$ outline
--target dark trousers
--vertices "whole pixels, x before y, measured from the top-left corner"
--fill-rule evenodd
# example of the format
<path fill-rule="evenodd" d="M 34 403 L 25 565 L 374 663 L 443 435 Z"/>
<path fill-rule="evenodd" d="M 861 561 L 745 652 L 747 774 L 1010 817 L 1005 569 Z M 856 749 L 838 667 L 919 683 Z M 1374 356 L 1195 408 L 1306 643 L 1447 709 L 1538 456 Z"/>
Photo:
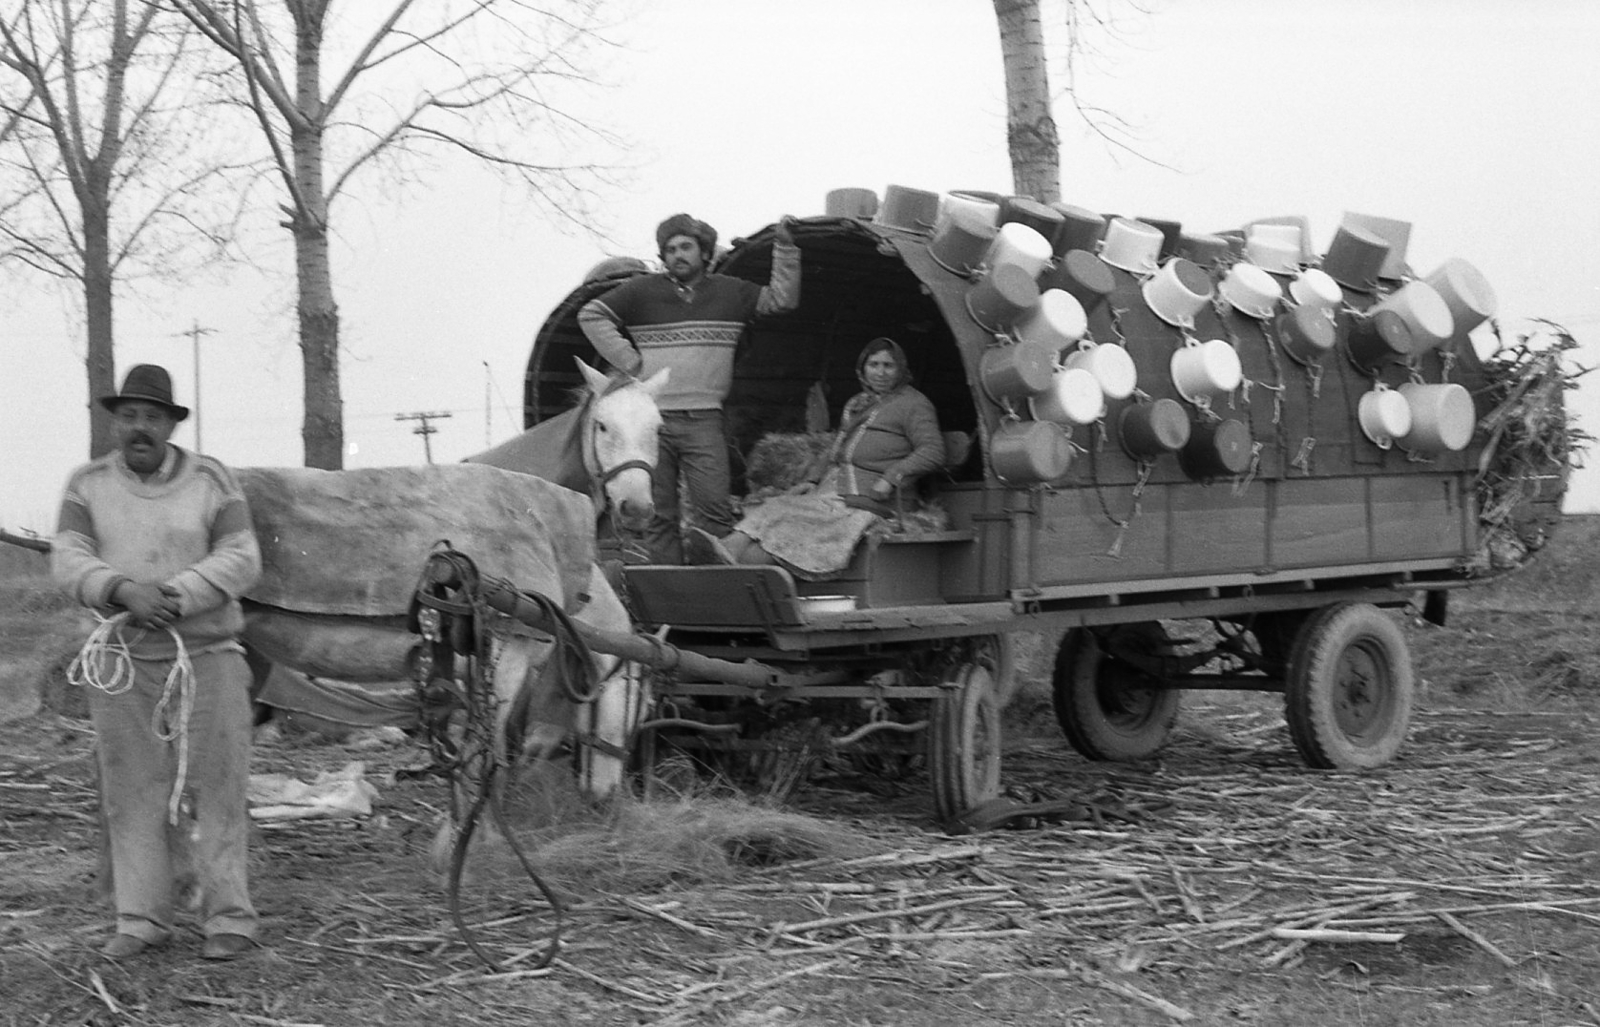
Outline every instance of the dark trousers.
<path fill-rule="evenodd" d="M 653 475 L 654 517 L 646 532 L 652 561 L 677 565 L 683 562 L 682 520 L 721 538 L 732 530 L 733 521 L 730 501 L 731 477 L 724 421 L 721 409 L 680 411 L 664 411 L 660 437 L 660 456 Z M 688 510 L 680 501 L 680 476 Z"/>

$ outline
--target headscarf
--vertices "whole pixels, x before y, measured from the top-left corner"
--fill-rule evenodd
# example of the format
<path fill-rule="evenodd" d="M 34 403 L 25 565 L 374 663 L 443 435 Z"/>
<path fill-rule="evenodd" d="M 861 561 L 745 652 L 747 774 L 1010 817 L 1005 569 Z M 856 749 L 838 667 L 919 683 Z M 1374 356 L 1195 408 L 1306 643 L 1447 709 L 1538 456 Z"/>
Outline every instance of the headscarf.
<path fill-rule="evenodd" d="M 864 391 L 875 392 L 865 378 L 865 365 L 870 357 L 881 352 L 888 352 L 897 365 L 897 377 L 884 392 L 885 395 L 911 383 L 912 379 L 904 351 L 897 342 L 887 337 L 877 337 L 867 343 L 858 356 L 856 364 L 856 376 Z"/>
<path fill-rule="evenodd" d="M 695 239 L 699 244 L 703 255 L 708 262 L 714 256 L 717 237 L 717 232 L 712 226 L 685 213 L 678 213 L 667 218 L 658 225 L 656 232 L 659 253 L 664 252 L 668 241 L 673 237 L 683 235 Z"/>
<path fill-rule="evenodd" d="M 912 378 L 904 351 L 897 342 L 887 337 L 878 337 L 868 342 L 857 357 L 856 374 L 862 390 L 847 402 L 842 413 L 839 434 L 840 441 L 853 432 L 880 402 L 911 384 Z M 895 360 L 897 367 L 896 380 L 882 393 L 877 392 L 867 383 L 864 372 L 866 362 L 870 357 L 880 352 L 888 352 Z"/>

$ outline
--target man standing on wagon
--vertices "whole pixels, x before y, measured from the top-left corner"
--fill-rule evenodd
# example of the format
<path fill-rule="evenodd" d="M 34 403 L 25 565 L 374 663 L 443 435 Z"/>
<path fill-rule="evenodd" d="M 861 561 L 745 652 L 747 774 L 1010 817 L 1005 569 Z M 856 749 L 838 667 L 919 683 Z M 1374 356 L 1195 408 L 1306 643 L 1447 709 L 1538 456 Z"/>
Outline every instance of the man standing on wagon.
<path fill-rule="evenodd" d="M 251 680 L 239 640 L 243 619 L 239 598 L 261 575 L 261 556 L 245 497 L 231 472 L 217 460 L 180 449 L 168 441 L 189 410 L 174 403 L 170 375 L 158 365 L 138 365 L 128 371 L 120 392 L 99 400 L 111 412 L 118 449 L 74 470 L 66 487 L 52 553 L 52 575 L 63 590 L 102 617 L 102 628 L 91 636 L 74 669 L 74 679 L 88 685 L 100 778 L 103 820 L 109 835 L 117 931 L 102 951 L 112 959 L 128 959 L 168 940 L 173 931 L 173 882 L 189 855 L 199 888 L 205 959 L 232 959 L 253 949 L 259 921 L 247 888 L 248 782 L 252 721 L 248 692 Z"/>
<path fill-rule="evenodd" d="M 656 398 L 663 415 L 660 456 L 653 475 L 654 517 L 646 533 L 652 560 L 672 564 L 683 563 L 683 542 L 680 532 L 679 477 L 684 479 L 690 522 L 718 539 L 732 531 L 731 477 L 722 407 L 731 386 L 735 351 L 750 321 L 760 316 L 790 312 L 799 305 L 801 261 L 788 215 L 781 219 L 774 232 L 771 280 L 766 286 L 707 271 L 718 238 L 713 227 L 686 214 L 674 214 L 655 230 L 664 272 L 632 278 L 582 307 L 577 322 L 600 355 L 620 370 L 642 378 L 669 367 L 671 377 Z"/>

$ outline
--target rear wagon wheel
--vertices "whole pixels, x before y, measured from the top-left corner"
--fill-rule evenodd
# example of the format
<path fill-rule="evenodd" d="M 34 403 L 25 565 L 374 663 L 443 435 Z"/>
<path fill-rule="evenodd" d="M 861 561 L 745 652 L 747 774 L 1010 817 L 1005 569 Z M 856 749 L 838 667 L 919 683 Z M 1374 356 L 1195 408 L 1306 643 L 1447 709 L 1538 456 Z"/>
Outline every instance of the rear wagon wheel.
<path fill-rule="evenodd" d="M 956 665 L 948 679 L 953 685 L 934 701 L 929 732 L 929 773 L 935 817 L 947 822 L 984 803 L 999 797 L 1002 755 L 1001 693 L 1008 683 L 995 677 L 1009 672 L 1002 642 L 1001 653 L 981 653 L 977 659 Z"/>
<path fill-rule="evenodd" d="M 1285 687 L 1285 716 L 1294 745 L 1310 766 L 1327 769 L 1369 769 L 1391 760 L 1404 742 L 1414 701 L 1415 679 L 1409 649 L 1401 626 L 1377 607 L 1363 603 L 1342 603 L 1319 610 L 1303 626 L 1290 658 Z"/>
<path fill-rule="evenodd" d="M 1053 678 L 1053 703 L 1058 721 L 1070 745 L 1088 759 L 1126 761 L 1148 757 L 1164 745 L 1177 719 L 1182 695 L 1177 689 L 1150 687 L 1152 680 L 1142 672 L 1105 651 L 1098 636 L 1090 629 L 1074 628 L 1066 633 L 1058 650 Z M 1150 624 L 1158 632 L 1161 626 Z"/>

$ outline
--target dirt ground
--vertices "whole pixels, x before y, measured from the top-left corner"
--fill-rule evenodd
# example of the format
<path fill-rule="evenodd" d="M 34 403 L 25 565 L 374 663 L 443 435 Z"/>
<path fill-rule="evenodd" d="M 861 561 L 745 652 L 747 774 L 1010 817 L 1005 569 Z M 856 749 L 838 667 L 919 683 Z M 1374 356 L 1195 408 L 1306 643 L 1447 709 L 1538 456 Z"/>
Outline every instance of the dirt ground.
<path fill-rule="evenodd" d="M 567 1024 L 908 1025 L 1067 1024 L 1600 1025 L 1600 702 L 1588 606 L 1530 579 L 1516 590 L 1490 590 L 1458 606 L 1449 629 L 1409 629 L 1423 688 L 1407 747 L 1389 767 L 1362 775 L 1308 770 L 1292 748 L 1275 695 L 1189 692 L 1176 738 L 1155 760 L 1119 765 L 1089 763 L 1064 745 L 1040 688 L 1026 690 L 1012 711 L 1004 782 L 1014 796 L 1078 800 L 1066 820 L 954 838 L 932 823 L 923 772 L 860 774 L 843 765 L 820 771 L 785 805 L 832 832 L 802 845 L 790 829 L 710 831 L 713 821 L 772 812 L 685 798 L 671 812 L 722 849 L 720 865 L 663 860 L 656 873 L 639 867 L 637 852 L 676 844 L 654 822 L 617 815 L 601 828 L 632 837 L 595 850 L 586 868 L 549 867 L 567 901 L 557 962 L 535 970 L 558 920 L 521 875 L 484 864 L 463 889 L 464 920 L 501 969 L 491 973 L 463 942 L 427 854 L 446 796 L 441 782 L 392 777 L 425 759 L 412 744 L 365 749 L 288 737 L 258 745 L 255 770 L 309 777 L 360 759 L 381 795 L 371 817 L 290 821 L 257 831 L 251 869 L 267 947 L 236 964 L 202 964 L 192 928 L 164 949 L 122 965 L 97 956 L 110 916 L 87 898 L 96 836 L 87 723 L 46 709 L 0 727 L 0 1018 L 12 1024 Z M 0 698 L 17 679 L 16 663 L 0 664 Z"/>

